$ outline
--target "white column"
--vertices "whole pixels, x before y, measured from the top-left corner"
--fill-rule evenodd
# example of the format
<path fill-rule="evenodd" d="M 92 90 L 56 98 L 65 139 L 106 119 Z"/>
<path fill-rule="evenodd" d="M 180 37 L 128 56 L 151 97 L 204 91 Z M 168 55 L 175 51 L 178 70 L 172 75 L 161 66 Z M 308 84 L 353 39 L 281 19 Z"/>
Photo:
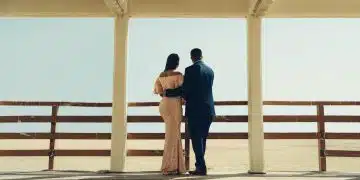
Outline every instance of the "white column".
<path fill-rule="evenodd" d="M 256 17 L 249 15 L 247 18 L 247 30 L 248 40 L 247 44 L 248 52 L 248 104 L 248 129 L 249 139 L 248 137 L 249 148 L 250 168 L 249 173 L 265 173 L 264 166 L 264 143 L 263 120 L 263 115 L 262 84 L 262 76 L 261 53 L 261 24 L 262 20 L 261 17 Z"/>
<path fill-rule="evenodd" d="M 122 17 L 120 16 L 115 17 L 114 55 L 113 97 L 112 114 L 112 122 L 111 145 L 111 171 L 123 172 L 125 168 L 125 160 L 127 151 L 126 147 L 127 133 L 127 97 L 126 88 L 127 52 L 128 17 L 126 15 Z"/>

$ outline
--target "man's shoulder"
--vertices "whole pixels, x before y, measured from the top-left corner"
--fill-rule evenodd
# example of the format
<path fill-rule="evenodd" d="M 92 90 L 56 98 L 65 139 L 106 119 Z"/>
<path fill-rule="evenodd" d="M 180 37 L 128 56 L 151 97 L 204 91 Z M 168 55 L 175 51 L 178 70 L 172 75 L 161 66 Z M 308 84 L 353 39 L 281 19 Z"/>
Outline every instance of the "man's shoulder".
<path fill-rule="evenodd" d="M 190 66 L 185 69 L 185 73 L 194 73 L 201 72 L 202 67 L 198 65 L 194 65 Z"/>
<path fill-rule="evenodd" d="M 205 68 L 204 69 L 209 72 L 212 72 L 213 74 L 213 69 L 208 65 L 207 64 L 203 64 L 203 65 Z"/>
<path fill-rule="evenodd" d="M 194 67 L 194 65 L 190 65 L 192 66 L 189 66 L 185 68 L 185 72 L 191 71 Z"/>

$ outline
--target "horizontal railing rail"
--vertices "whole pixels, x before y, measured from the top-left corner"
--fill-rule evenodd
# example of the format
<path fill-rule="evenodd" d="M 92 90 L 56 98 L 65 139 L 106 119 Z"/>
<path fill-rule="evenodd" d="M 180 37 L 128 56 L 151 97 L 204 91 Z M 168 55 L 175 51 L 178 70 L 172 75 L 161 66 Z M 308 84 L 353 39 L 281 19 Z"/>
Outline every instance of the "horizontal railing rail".
<path fill-rule="evenodd" d="M 45 106 L 52 107 L 52 113 L 48 116 L 31 116 L 27 115 L 21 116 L 0 116 L 0 123 L 51 123 L 50 133 L 0 133 L 0 139 L 49 139 L 49 149 L 29 150 L 0 150 L 0 156 L 48 156 L 49 160 L 48 169 L 53 169 L 54 161 L 55 156 L 110 156 L 110 149 L 89 150 L 81 149 L 82 150 L 72 149 L 55 149 L 55 143 L 57 139 L 75 139 L 79 140 L 83 139 L 102 140 L 107 140 L 111 139 L 111 133 L 64 133 L 56 132 L 56 127 L 57 123 L 111 123 L 111 116 L 68 116 L 58 115 L 59 108 L 68 106 L 79 107 L 111 107 L 112 103 L 73 102 L 31 102 L 9 101 L 0 101 L 0 106 Z M 339 123 L 350 122 L 360 122 L 360 116 L 338 115 L 325 115 L 325 106 L 355 106 L 360 105 L 359 101 L 347 101 L 343 102 L 337 101 L 264 101 L 263 105 L 270 106 L 315 106 L 317 110 L 317 115 L 265 115 L 263 118 L 264 122 L 279 123 L 289 122 L 306 123 L 312 122 L 317 123 L 318 128 L 317 132 L 299 132 L 295 133 L 291 132 L 281 133 L 264 133 L 264 139 L 314 139 L 318 140 L 319 165 L 319 171 L 326 171 L 326 157 L 360 157 L 360 151 L 334 150 L 326 150 L 325 139 L 360 139 L 360 133 L 325 133 L 325 122 Z M 248 132 L 229 132 L 221 133 L 209 133 L 209 139 L 248 139 Z M 127 139 L 132 140 L 159 140 L 164 139 L 165 133 L 128 133 Z M 161 116 L 135 116 L 131 115 L 127 117 L 127 123 L 163 123 Z M 215 122 L 238 123 L 244 123 L 248 122 L 248 115 L 226 115 L 216 117 Z M 161 156 L 163 152 L 162 150 L 128 149 L 127 156 Z M 186 125 L 182 137 L 185 141 L 185 145 L 184 152 L 187 169 L 189 166 L 189 139 Z M 247 106 L 247 101 L 219 101 L 215 103 L 218 106 Z M 158 106 L 159 102 L 132 102 L 127 105 L 131 107 Z"/>
<path fill-rule="evenodd" d="M 286 122 L 317 122 L 317 115 L 265 115 L 263 118 L 264 122 L 277 122 L 281 123 Z M 59 115 L 57 118 L 57 122 L 62 123 L 111 123 L 111 116 L 63 116 Z M 51 122 L 51 116 L 0 116 L 0 123 L 18 123 L 22 122 L 27 123 L 42 123 Z M 160 116 L 128 116 L 127 122 L 132 123 L 162 123 L 163 121 Z M 360 122 L 360 116 L 333 115 L 327 115 L 323 117 L 325 122 Z M 248 122 L 248 117 L 245 115 L 228 115 L 224 116 L 217 116 L 214 122 L 236 122 L 234 123 Z"/>

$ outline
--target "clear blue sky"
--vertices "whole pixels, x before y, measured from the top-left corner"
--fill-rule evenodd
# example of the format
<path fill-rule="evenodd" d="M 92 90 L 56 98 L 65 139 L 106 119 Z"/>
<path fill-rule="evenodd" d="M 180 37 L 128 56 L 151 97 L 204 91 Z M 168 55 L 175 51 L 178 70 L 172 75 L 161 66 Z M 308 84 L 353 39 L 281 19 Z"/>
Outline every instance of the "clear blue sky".
<path fill-rule="evenodd" d="M 104 18 L 76 19 L 47 18 L 43 19 L 4 19 L 0 20 L 0 71 L 1 79 L 0 100 L 52 101 L 86 101 L 111 102 L 112 93 L 113 37 L 113 20 Z M 264 100 L 360 100 L 359 70 L 360 19 L 265 19 L 263 25 L 263 68 Z M 180 72 L 190 64 L 189 52 L 194 46 L 203 49 L 205 61 L 215 70 L 215 100 L 247 100 L 246 73 L 246 19 L 132 19 L 129 25 L 128 86 L 128 101 L 156 101 L 159 99 L 151 93 L 154 79 L 164 66 L 167 55 L 171 53 L 178 53 L 181 58 Z M 266 107 L 265 114 L 312 114 L 316 110 L 309 108 L 274 108 Z M 0 109 L 1 114 L 19 114 L 19 112 L 37 114 L 50 113 L 48 108 L 4 108 Z M 329 107 L 326 112 L 333 114 L 360 114 L 360 107 L 333 108 Z M 102 110 L 68 108 L 60 111 L 64 114 L 84 112 L 88 114 L 110 113 L 110 109 Z M 218 109 L 219 114 L 245 114 L 247 109 L 237 107 Z M 156 108 L 129 109 L 130 114 L 157 114 Z M 355 131 L 359 131 L 359 126 L 355 126 Z M 313 129 L 314 125 L 308 125 Z"/>

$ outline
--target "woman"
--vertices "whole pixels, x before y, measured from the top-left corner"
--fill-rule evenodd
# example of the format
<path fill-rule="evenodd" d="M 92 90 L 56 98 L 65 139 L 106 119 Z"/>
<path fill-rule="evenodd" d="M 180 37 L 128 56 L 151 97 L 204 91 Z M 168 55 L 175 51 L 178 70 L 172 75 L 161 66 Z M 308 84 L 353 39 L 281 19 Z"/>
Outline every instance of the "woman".
<path fill-rule="evenodd" d="M 162 98 L 159 108 L 160 114 L 163 119 L 165 123 L 165 141 L 163 157 L 161 170 L 164 175 L 180 174 L 185 172 L 185 165 L 184 161 L 182 145 L 181 140 L 181 134 L 180 130 L 182 117 L 182 102 L 180 97 L 163 97 L 162 95 L 165 90 L 168 89 L 176 88 L 182 85 L 183 81 L 183 75 L 179 72 L 175 71 L 179 64 L 179 56 L 176 54 L 170 54 L 167 59 L 165 70 L 160 74 L 155 83 L 154 92 L 155 94 L 159 94 Z"/>

